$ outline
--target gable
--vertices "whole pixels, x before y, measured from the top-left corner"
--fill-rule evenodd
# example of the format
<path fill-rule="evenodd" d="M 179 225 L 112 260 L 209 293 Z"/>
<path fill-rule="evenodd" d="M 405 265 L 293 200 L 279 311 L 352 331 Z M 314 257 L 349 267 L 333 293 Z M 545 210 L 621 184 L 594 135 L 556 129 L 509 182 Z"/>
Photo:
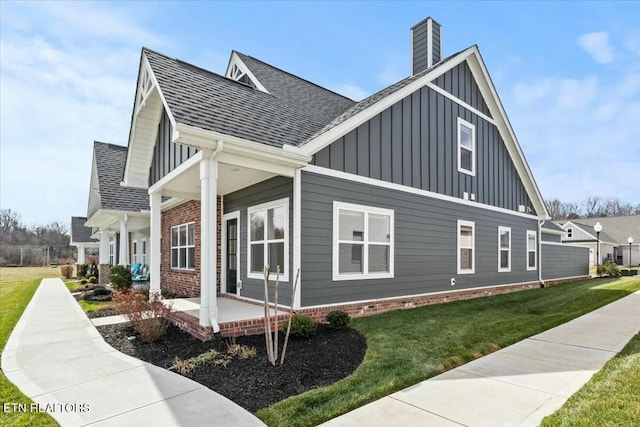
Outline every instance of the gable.
<path fill-rule="evenodd" d="M 427 86 L 423 86 L 341 137 L 314 155 L 312 164 L 319 166 L 463 199 L 465 193 L 477 202 L 516 211 L 520 211 L 520 205 L 532 208 L 532 202 L 509 154 L 498 128 L 489 120 Z M 457 121 L 458 117 L 472 124 L 476 131 L 476 176 L 459 172 L 457 154 Z"/>
<path fill-rule="evenodd" d="M 491 114 L 482 94 L 479 86 L 466 60 L 440 76 L 434 80 L 434 84 L 488 116 L 491 117 Z"/>

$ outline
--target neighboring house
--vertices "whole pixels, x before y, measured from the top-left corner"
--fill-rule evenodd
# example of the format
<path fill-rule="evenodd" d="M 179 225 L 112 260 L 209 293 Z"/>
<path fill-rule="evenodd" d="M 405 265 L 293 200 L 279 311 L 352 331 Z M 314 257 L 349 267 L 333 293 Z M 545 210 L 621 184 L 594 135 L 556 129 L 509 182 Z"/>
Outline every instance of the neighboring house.
<path fill-rule="evenodd" d="M 113 192 L 125 191 L 122 186 L 138 188 L 140 197 L 148 192 L 147 205 L 131 205 L 120 196 L 111 197 L 118 207 L 104 206 L 105 189 L 99 188 L 103 198 L 90 201 L 88 226 L 101 227 L 101 241 L 105 246 L 110 232 L 126 235 L 136 211 L 142 223 L 148 214 L 152 295 L 164 290 L 200 299 L 196 329 L 230 334 L 243 332 L 218 321 L 219 297 L 255 302 L 264 300 L 263 266 L 280 267 L 280 301 L 288 306 L 297 270 L 301 276 L 292 308 L 321 320 L 329 310 L 342 309 L 354 316 L 540 286 L 545 277 L 556 279 L 588 275 L 587 250 L 562 247 L 557 226 L 541 227 L 549 214 L 476 45 L 443 59 L 439 24 L 428 18 L 411 29 L 411 75 L 358 103 L 240 52 L 233 51 L 224 77 L 147 49 L 142 50 L 124 173 L 109 175 Z M 94 159 L 92 190 L 101 174 Z M 545 254 L 565 250 L 565 258 Z M 124 148 L 109 146 L 113 151 L 125 156 Z"/>
<path fill-rule="evenodd" d="M 554 221 L 563 231 L 562 243 L 567 245 L 585 247 L 589 249 L 590 258 L 590 266 L 601 264 L 608 259 L 619 265 L 640 265 L 640 215 L 632 215 L 629 216 L 590 218 L 560 221 Z M 598 236 L 593 227 L 599 222 L 602 227 L 599 237 L 599 249 L 598 246 Z M 629 237 L 634 241 L 629 245 Z"/>
<path fill-rule="evenodd" d="M 91 237 L 93 233 L 91 228 L 84 225 L 87 221 L 87 217 L 72 217 L 71 220 L 70 241 L 70 245 L 76 247 L 78 251 L 77 264 L 86 264 L 86 250 L 97 250 L 99 246 L 99 241 L 96 239 Z"/>
<path fill-rule="evenodd" d="M 88 204 L 87 219 L 84 225 L 93 228 L 92 237 L 99 239 L 100 284 L 107 283 L 109 267 L 116 264 L 127 265 L 136 262 L 152 267 L 148 256 L 149 248 L 149 197 L 145 190 L 137 188 L 128 188 L 121 185 L 122 177 L 127 154 L 126 147 L 94 141 L 90 189 Z"/>

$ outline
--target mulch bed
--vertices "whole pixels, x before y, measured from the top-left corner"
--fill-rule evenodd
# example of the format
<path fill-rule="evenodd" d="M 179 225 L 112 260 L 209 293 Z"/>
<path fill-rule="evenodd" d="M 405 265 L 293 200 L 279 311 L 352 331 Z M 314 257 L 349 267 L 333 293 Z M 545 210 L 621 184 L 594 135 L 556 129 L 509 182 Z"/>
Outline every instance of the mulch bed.
<path fill-rule="evenodd" d="M 165 335 L 155 342 L 147 344 L 138 339 L 128 340 L 136 333 L 126 324 L 101 326 L 97 328 L 107 342 L 119 351 L 164 368 L 169 368 L 177 358 L 185 360 L 213 349 L 225 353 L 229 344 L 235 343 L 256 348 L 257 356 L 244 360 L 233 358 L 227 366 L 201 365 L 190 372 L 187 376 L 228 398 L 253 413 L 283 399 L 313 389 L 331 384 L 351 374 L 362 362 L 366 349 L 366 339 L 352 328 L 336 332 L 325 325 L 319 325 L 315 336 L 309 339 L 289 339 L 284 365 L 273 366 L 268 362 L 264 335 L 239 337 L 234 340 L 216 337 L 213 341 L 203 342 L 170 324 Z M 280 352 L 285 334 L 280 334 Z"/>
<path fill-rule="evenodd" d="M 103 317 L 114 316 L 119 314 L 116 310 L 115 308 L 101 308 L 101 309 L 91 312 L 87 313 L 87 315 L 90 319 Z"/>

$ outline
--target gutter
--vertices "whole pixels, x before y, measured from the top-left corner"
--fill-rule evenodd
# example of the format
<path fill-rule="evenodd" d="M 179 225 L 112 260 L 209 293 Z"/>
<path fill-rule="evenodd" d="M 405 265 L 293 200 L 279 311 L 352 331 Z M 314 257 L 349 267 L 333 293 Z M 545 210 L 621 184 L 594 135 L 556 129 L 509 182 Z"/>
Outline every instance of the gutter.
<path fill-rule="evenodd" d="M 545 287 L 545 283 L 542 277 L 542 224 L 546 221 L 543 219 L 539 219 L 538 222 L 538 255 L 539 253 L 538 260 L 539 260 L 538 265 L 539 281 L 542 287 Z"/>

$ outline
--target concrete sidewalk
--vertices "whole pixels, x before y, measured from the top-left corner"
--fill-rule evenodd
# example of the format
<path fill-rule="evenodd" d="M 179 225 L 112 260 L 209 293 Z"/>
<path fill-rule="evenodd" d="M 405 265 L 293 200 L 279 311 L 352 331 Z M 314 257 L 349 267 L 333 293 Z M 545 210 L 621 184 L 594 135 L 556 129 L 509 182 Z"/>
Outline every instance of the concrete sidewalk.
<path fill-rule="evenodd" d="M 322 426 L 403 426 L 537 426 L 543 418 L 561 407 L 567 399 L 586 383 L 608 360 L 617 354 L 640 329 L 640 291 L 588 314 L 418 384 L 378 400 L 328 422 Z"/>
<path fill-rule="evenodd" d="M 7 378 L 42 408 L 46 408 L 61 426 L 140 426 L 144 425 L 173 426 L 261 426 L 265 425 L 253 415 L 230 400 L 187 378 L 120 353 L 107 345 L 60 279 L 44 279 L 13 331 L 2 354 L 2 369 Z"/>

